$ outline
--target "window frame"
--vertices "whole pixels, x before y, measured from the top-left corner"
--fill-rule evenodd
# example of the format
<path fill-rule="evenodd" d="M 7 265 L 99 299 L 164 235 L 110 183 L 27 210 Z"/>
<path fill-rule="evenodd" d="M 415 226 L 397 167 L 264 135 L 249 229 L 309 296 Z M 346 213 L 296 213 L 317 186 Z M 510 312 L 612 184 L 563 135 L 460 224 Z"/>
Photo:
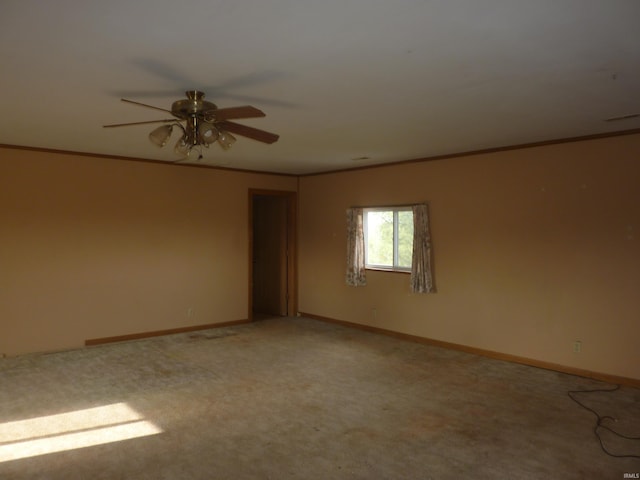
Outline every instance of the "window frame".
<path fill-rule="evenodd" d="M 412 206 L 403 205 L 405 206 L 393 206 L 371 207 L 363 208 L 363 222 L 365 253 L 365 269 L 390 272 L 405 273 L 411 273 L 411 265 L 407 266 L 398 265 L 399 257 L 399 250 L 398 245 L 399 235 L 398 228 L 399 230 L 398 212 L 413 212 Z M 392 212 L 393 214 L 393 265 L 384 265 L 369 263 L 368 232 L 368 212 Z"/>

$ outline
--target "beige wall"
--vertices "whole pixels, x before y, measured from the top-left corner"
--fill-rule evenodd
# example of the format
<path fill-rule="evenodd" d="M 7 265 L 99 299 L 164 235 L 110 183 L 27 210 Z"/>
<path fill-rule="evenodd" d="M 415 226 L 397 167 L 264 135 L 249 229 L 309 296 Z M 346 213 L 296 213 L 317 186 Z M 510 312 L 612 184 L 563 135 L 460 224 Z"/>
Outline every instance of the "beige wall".
<path fill-rule="evenodd" d="M 601 373 L 640 379 L 640 294 L 640 135 L 636 135 L 300 178 L 299 275 L 300 311 Z M 296 190 L 296 178 L 0 148 L 0 355 L 78 347 L 89 339 L 245 319 L 248 315 L 248 188 Z M 367 288 L 345 287 L 345 209 L 352 205 L 402 204 L 427 200 L 430 204 L 437 294 L 415 295 L 409 292 L 407 275 L 369 271 Z M 573 341 L 582 340 L 583 352 L 573 353 Z"/>
<path fill-rule="evenodd" d="M 296 178 L 289 177 L 123 161 L 111 159 L 0 148 L 0 354 L 12 355 L 27 352 L 54 350 L 82 346 L 85 339 L 105 337 L 246 319 L 248 302 L 248 188 L 296 190 Z"/>
<path fill-rule="evenodd" d="M 640 134 L 541 147 L 300 178 L 300 310 L 308 313 L 600 373 L 640 379 L 640 151 Z M 410 294 L 407 274 L 368 272 L 368 286 L 359 288 L 345 286 L 345 209 L 350 206 L 374 206 L 426 201 L 430 204 L 437 293 L 424 295 Z M 582 353 L 573 353 L 574 340 L 582 341 Z"/>

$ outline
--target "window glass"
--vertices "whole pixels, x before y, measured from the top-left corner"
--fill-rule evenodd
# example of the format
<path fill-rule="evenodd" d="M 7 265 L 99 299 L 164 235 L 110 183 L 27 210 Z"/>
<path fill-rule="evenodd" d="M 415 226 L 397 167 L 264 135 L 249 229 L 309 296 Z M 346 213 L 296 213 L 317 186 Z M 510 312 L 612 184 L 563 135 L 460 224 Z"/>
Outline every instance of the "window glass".
<path fill-rule="evenodd" d="M 406 207 L 389 207 L 389 208 L 364 209 L 365 247 L 365 263 L 367 268 L 377 268 L 406 271 L 410 270 L 412 261 L 413 233 L 413 213 L 411 209 Z"/>
<path fill-rule="evenodd" d="M 366 234 L 367 243 L 365 248 L 366 252 L 367 264 L 392 267 L 393 263 L 393 211 L 371 211 L 367 213 Z"/>
<path fill-rule="evenodd" d="M 412 261 L 413 239 L 413 211 L 398 211 L 398 260 L 397 262 L 398 266 L 411 269 Z"/>

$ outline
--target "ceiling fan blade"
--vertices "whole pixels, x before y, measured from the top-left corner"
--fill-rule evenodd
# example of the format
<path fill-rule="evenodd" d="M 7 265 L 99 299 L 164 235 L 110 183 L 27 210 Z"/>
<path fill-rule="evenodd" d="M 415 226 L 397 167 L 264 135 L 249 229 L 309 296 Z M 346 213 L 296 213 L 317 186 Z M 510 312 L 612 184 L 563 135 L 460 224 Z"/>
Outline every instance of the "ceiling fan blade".
<path fill-rule="evenodd" d="M 271 144 L 275 142 L 279 139 L 279 135 L 268 132 L 244 125 L 226 121 L 224 121 L 219 123 L 221 128 L 230 132 L 265 143 Z"/>
<path fill-rule="evenodd" d="M 160 123 L 177 122 L 177 120 L 175 119 L 166 119 L 162 120 L 144 121 L 139 122 L 123 123 L 119 124 L 115 124 L 103 125 L 103 128 L 109 128 L 126 126 L 139 125 L 145 124 Z"/>
<path fill-rule="evenodd" d="M 640 114 L 635 113 L 637 114 L 631 114 L 614 117 L 609 118 L 605 119 L 605 121 L 610 122 L 611 122 L 630 119 L 640 117 Z"/>
<path fill-rule="evenodd" d="M 210 114 L 217 120 L 239 119 L 244 118 L 248 118 L 265 117 L 266 115 L 264 112 L 252 106 L 243 106 L 217 109 L 205 113 Z"/>
<path fill-rule="evenodd" d="M 157 107 L 150 105 L 134 101 L 122 98 L 121 101 L 149 108 L 165 112 L 172 114 L 171 110 L 168 110 L 163 108 Z"/>

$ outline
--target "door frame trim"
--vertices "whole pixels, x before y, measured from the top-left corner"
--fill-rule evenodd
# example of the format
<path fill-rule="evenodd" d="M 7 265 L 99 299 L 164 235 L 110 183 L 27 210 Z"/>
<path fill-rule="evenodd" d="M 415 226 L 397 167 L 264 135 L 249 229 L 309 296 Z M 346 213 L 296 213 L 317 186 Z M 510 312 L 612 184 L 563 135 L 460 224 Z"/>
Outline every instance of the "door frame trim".
<path fill-rule="evenodd" d="M 286 206 L 287 214 L 286 219 L 287 241 L 288 246 L 287 259 L 287 290 L 288 294 L 287 303 L 287 314 L 294 317 L 297 313 L 298 304 L 297 261 L 297 222 L 298 196 L 296 191 L 257 189 L 250 188 L 248 191 L 248 268 L 248 317 L 249 321 L 253 321 L 253 244 L 254 240 L 253 223 L 253 200 L 255 196 L 269 196 L 284 197 L 286 200 Z"/>

